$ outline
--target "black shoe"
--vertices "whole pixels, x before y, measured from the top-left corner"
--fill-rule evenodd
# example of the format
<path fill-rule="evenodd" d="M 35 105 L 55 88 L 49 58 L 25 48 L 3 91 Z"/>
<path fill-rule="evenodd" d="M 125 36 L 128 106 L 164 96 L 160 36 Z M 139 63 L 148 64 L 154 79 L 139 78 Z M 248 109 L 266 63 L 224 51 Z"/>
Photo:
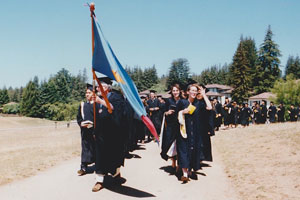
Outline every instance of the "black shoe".
<path fill-rule="evenodd" d="M 175 175 L 176 173 L 176 167 L 171 167 L 170 170 L 169 174 L 170 172 L 170 175 Z"/>
<path fill-rule="evenodd" d="M 193 172 L 192 172 L 190 176 L 189 174 L 189 178 L 191 178 L 193 180 L 198 180 L 197 174 Z"/>
<path fill-rule="evenodd" d="M 117 176 L 113 177 L 114 184 L 119 185 L 121 185 L 125 183 L 126 181 L 126 179 L 120 176 L 122 175 L 118 174 Z"/>
<path fill-rule="evenodd" d="M 131 155 L 129 152 L 125 154 L 125 158 L 130 159 L 134 157 L 132 153 Z"/>

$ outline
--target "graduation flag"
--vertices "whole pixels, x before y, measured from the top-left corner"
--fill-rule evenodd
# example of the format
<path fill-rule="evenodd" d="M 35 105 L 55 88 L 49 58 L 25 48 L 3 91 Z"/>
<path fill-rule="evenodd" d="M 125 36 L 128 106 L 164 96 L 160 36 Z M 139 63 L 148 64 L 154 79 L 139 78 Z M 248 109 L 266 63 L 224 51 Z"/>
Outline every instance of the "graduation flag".
<path fill-rule="evenodd" d="M 124 69 L 114 53 L 109 43 L 104 36 L 103 32 L 98 21 L 97 20 L 93 10 L 90 5 L 92 21 L 92 28 L 93 32 L 94 44 L 93 42 L 94 47 L 92 63 L 93 70 L 102 74 L 116 81 L 121 88 L 124 94 L 132 107 L 136 113 L 141 119 L 148 128 L 153 136 L 155 137 L 158 143 L 158 136 L 155 128 L 152 122 L 148 117 L 143 104 L 139 96 L 138 91 L 134 83 L 130 77 Z"/>

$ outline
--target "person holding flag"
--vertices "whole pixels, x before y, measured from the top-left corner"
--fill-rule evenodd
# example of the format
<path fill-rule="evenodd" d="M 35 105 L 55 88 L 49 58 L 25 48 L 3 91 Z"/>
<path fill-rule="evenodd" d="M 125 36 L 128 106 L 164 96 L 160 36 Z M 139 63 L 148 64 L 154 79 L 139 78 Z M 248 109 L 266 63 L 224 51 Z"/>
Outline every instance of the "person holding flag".
<path fill-rule="evenodd" d="M 122 95 L 112 91 L 111 80 L 107 77 L 99 78 L 110 103 L 110 106 L 112 110 L 112 114 L 108 112 L 108 107 L 106 103 L 102 98 L 103 94 L 95 97 L 95 102 L 99 105 L 97 105 L 95 137 L 96 141 L 96 160 L 95 164 L 96 168 L 95 170 L 96 174 L 96 183 L 91 191 L 96 192 L 103 188 L 104 178 L 109 173 L 113 176 L 115 183 L 121 184 L 126 181 L 121 177 L 120 168 L 124 163 L 124 152 L 125 135 L 122 129 L 122 124 L 124 105 L 124 99 Z"/>
<path fill-rule="evenodd" d="M 120 122 L 123 116 L 124 99 L 122 95 L 112 92 L 110 84 L 105 84 L 100 82 L 96 75 L 97 72 L 117 82 L 118 86 L 122 89 L 122 92 L 139 118 L 142 120 L 156 140 L 159 144 L 159 137 L 153 124 L 148 117 L 143 104 L 138 94 L 137 88 L 115 55 L 109 43 L 105 38 L 102 30 L 94 12 L 96 4 L 92 3 L 87 5 L 89 6 L 92 25 L 92 63 L 93 83 L 98 82 L 99 89 L 103 98 L 95 97 L 95 100 L 98 104 L 94 108 L 94 115 L 97 120 L 95 125 L 96 149 L 96 183 L 92 191 L 98 191 L 103 188 L 104 176 L 111 173 L 119 183 L 125 182 L 123 181 L 119 172 L 119 167 L 124 163 L 124 156 L 123 141 L 120 128 L 122 123 Z"/>

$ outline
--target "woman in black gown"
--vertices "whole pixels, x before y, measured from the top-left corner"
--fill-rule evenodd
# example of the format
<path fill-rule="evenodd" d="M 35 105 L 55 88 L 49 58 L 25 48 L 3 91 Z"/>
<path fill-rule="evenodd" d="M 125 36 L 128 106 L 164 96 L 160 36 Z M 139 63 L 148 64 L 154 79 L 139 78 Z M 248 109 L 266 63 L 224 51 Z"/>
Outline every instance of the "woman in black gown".
<path fill-rule="evenodd" d="M 178 162 L 179 167 L 182 169 L 183 175 L 180 180 L 185 183 L 189 181 L 188 175 L 189 177 L 191 174 L 191 170 L 196 171 L 201 168 L 201 161 L 205 159 L 203 145 L 203 140 L 201 132 L 205 126 L 201 120 L 201 114 L 206 110 L 210 110 L 211 106 L 210 102 L 205 93 L 205 89 L 201 87 L 200 92 L 197 85 L 189 85 L 187 89 L 188 98 L 180 100 L 178 104 L 178 109 L 180 110 L 179 115 L 183 114 L 185 119 L 186 136 L 181 133 L 176 141 L 177 144 Z M 205 103 L 201 103 L 196 97 L 198 92 L 202 95 Z"/>
<path fill-rule="evenodd" d="M 174 84 L 171 88 L 171 97 L 167 99 L 166 98 L 165 109 L 165 124 L 166 126 L 165 131 L 163 135 L 162 142 L 162 147 L 161 156 L 164 160 L 168 160 L 168 158 L 171 158 L 172 162 L 172 167 L 175 173 L 176 167 L 176 144 L 175 142 L 176 138 L 180 135 L 179 131 L 178 112 L 177 104 L 181 98 L 181 90 L 179 84 Z"/>

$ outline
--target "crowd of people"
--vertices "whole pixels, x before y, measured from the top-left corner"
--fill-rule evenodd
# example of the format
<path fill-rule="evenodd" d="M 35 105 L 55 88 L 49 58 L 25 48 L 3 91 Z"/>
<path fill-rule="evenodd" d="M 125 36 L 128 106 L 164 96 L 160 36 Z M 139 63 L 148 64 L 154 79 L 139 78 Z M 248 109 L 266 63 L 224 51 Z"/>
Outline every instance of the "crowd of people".
<path fill-rule="evenodd" d="M 215 130 L 219 130 L 223 122 L 225 128 L 231 128 L 236 127 L 241 124 L 244 127 L 249 126 L 250 123 L 255 124 L 261 124 L 281 122 L 290 121 L 297 121 L 300 117 L 300 104 L 297 108 L 293 104 L 286 110 L 282 102 L 276 107 L 272 101 L 267 109 L 266 101 L 261 101 L 261 103 L 257 102 L 253 102 L 251 109 L 247 103 L 243 103 L 238 105 L 235 101 L 230 101 L 227 97 L 223 106 L 215 97 L 212 102 L 214 114 L 214 122 Z"/>
<path fill-rule="evenodd" d="M 197 172 L 202 166 L 207 165 L 203 161 L 213 161 L 210 137 L 214 135 L 220 128 L 223 123 L 225 128 L 238 126 L 240 124 L 245 127 L 250 123 L 259 124 L 269 122 L 274 123 L 275 121 L 284 122 L 285 107 L 281 104 L 276 108 L 272 102 L 268 109 L 263 101 L 261 104 L 255 103 L 250 109 L 247 103 L 237 105 L 237 103 L 226 98 L 223 106 L 216 98 L 210 100 L 206 95 L 207 90 L 204 85 L 200 85 L 193 82 L 181 88 L 179 84 L 174 84 L 170 89 L 171 98 L 164 98 L 155 95 L 155 91 L 151 90 L 149 95 L 141 97 L 147 113 L 154 125 L 156 130 L 160 137 L 161 149 L 160 157 L 166 161 L 171 160 L 172 174 L 176 175 L 179 181 L 187 183 L 192 179 L 197 179 Z M 89 173 L 89 165 L 94 164 L 95 168 L 96 180 L 92 191 L 96 192 L 102 189 L 109 176 L 113 184 L 122 184 L 127 180 L 121 176 L 120 166 L 124 166 L 124 158 L 130 158 L 130 153 L 138 147 L 138 143 L 142 143 L 151 142 L 154 138 L 138 116 L 137 116 L 127 100 L 121 93 L 112 89 L 112 81 L 103 77 L 101 84 L 110 104 L 103 99 L 100 88 L 97 86 L 97 95 L 94 94 L 92 85 L 88 85 L 86 91 L 86 101 L 81 103 L 78 110 L 77 121 L 81 129 L 82 149 L 80 170 L 78 170 L 78 175 L 84 175 Z M 299 117 L 299 106 L 297 109 L 292 106 L 288 111 L 290 115 L 291 121 L 296 121 Z M 109 106 L 112 111 L 110 113 Z"/>

